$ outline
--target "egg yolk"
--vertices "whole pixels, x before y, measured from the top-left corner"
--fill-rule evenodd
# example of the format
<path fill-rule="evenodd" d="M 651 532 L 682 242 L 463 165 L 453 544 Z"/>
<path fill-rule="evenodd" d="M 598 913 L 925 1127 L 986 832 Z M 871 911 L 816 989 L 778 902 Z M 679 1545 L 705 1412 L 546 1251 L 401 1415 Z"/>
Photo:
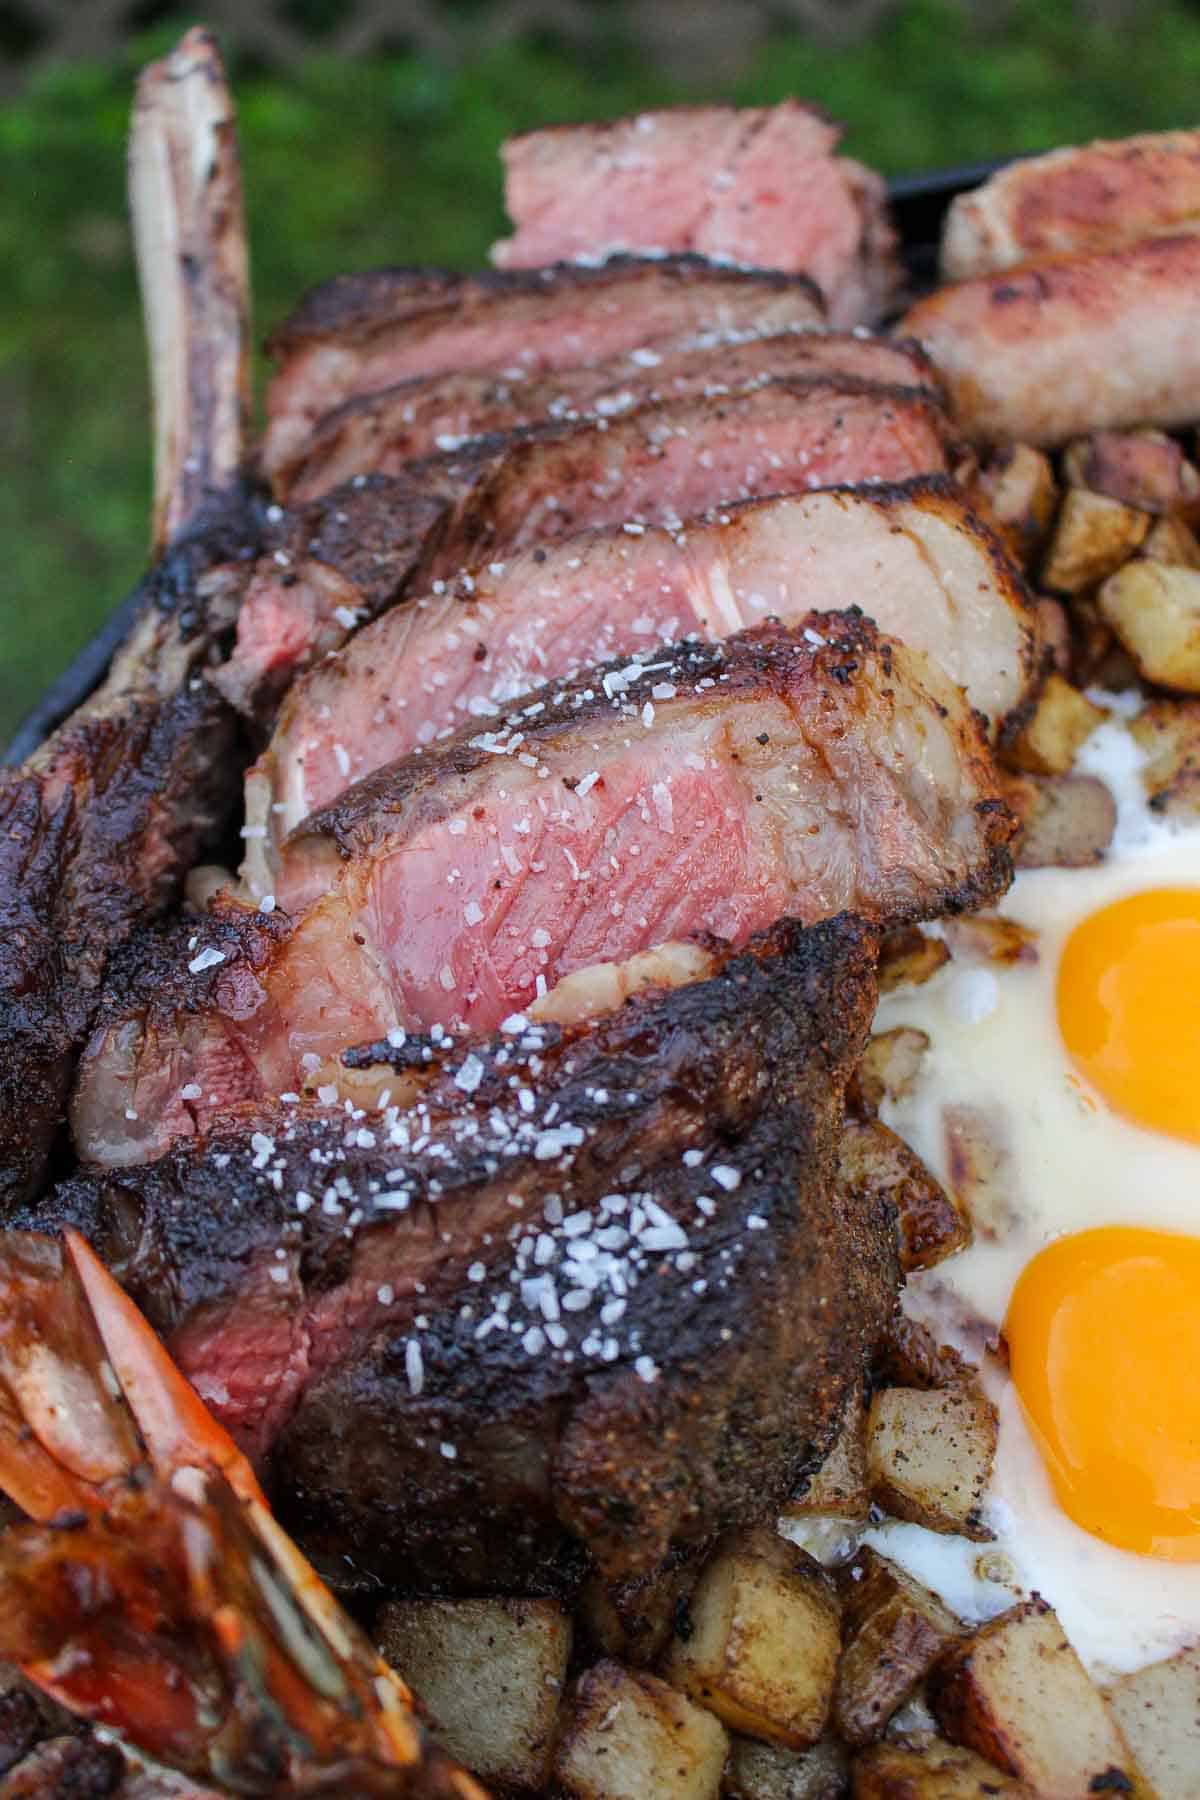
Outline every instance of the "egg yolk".
<path fill-rule="evenodd" d="M 1030 1261 L 1016 1284 L 1005 1324 L 1013 1382 L 1064 1512 L 1085 1530 L 1120 1548 L 1175 1562 L 1200 1561 L 1200 1239 L 1136 1228 L 1094 1229 L 1057 1240 Z"/>
<path fill-rule="evenodd" d="M 1075 1064 L 1112 1108 L 1143 1126 L 1200 1144 L 1200 889 L 1158 889 L 1135 894 L 1093 913 L 1072 931 L 1060 959 L 1057 982 L 1057 1013 L 1062 1037 Z"/>

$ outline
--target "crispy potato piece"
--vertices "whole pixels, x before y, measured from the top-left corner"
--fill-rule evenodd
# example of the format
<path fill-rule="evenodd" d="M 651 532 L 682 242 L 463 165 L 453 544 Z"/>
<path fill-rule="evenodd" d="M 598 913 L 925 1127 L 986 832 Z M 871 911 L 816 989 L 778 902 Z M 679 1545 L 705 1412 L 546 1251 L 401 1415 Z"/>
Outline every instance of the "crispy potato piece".
<path fill-rule="evenodd" d="M 906 1273 L 931 1267 L 968 1244 L 972 1231 L 965 1211 L 899 1136 L 877 1120 L 846 1119 L 839 1148 L 839 1176 L 852 1192 L 876 1202 L 882 1197 L 895 1208 L 898 1219 L 901 1267 Z"/>
<path fill-rule="evenodd" d="M 975 1752 L 930 1735 L 904 1743 L 881 1743 L 857 1755 L 853 1767 L 853 1800 L 1033 1800 L 1032 1792 L 1024 1783 L 1007 1777 Z"/>
<path fill-rule="evenodd" d="M 991 914 L 973 914 L 943 921 L 946 940 L 955 959 L 978 963 L 995 963 L 1009 967 L 1018 962 L 1034 963 L 1038 958 L 1036 932 L 1014 920 Z"/>
<path fill-rule="evenodd" d="M 1109 497 L 1078 488 L 1069 488 L 1064 498 L 1041 573 L 1041 584 L 1057 593 L 1076 594 L 1096 585 L 1133 555 L 1147 534 L 1151 522 L 1148 515 Z"/>
<path fill-rule="evenodd" d="M 1018 443 L 999 448 L 982 467 L 976 482 L 992 519 L 1016 559 L 1026 567 L 1035 559 L 1048 536 L 1058 502 L 1059 490 L 1049 456 L 1032 446 Z"/>
<path fill-rule="evenodd" d="M 1001 1236 L 1015 1223 L 1014 1180 L 1005 1119 L 1000 1112 L 975 1106 L 951 1105 L 944 1108 L 942 1116 L 948 1186 L 979 1236 L 992 1240 Z"/>
<path fill-rule="evenodd" d="M 585 1583 L 578 1596 L 577 1616 L 599 1651 L 606 1657 L 643 1666 L 655 1661 L 666 1647 L 672 1633 L 678 1606 L 688 1598 L 702 1568 L 699 1556 L 692 1556 L 665 1567 L 648 1580 L 613 1586 L 594 1576 Z"/>
<path fill-rule="evenodd" d="M 875 1377 L 882 1386 L 928 1390 L 951 1388 L 976 1381 L 975 1373 L 953 1347 L 938 1344 L 926 1326 L 902 1313 L 896 1313 L 875 1361 Z"/>
<path fill-rule="evenodd" d="M 836 1739 L 826 1738 L 804 1751 L 789 1750 L 746 1738 L 733 1740 L 722 1791 L 729 1800 L 839 1800 L 847 1793 L 848 1759 L 846 1750 Z"/>
<path fill-rule="evenodd" d="M 787 1522 L 819 1517 L 834 1517 L 865 1524 L 870 1506 L 866 1477 L 866 1451 L 865 1446 L 866 1406 L 860 1393 L 853 1397 L 837 1439 L 824 1461 L 782 1510 L 780 1519 Z"/>
<path fill-rule="evenodd" d="M 1157 1800 L 1194 1800 L 1200 1780 L 1200 1645 L 1117 1680 L 1106 1692 L 1111 1712 Z"/>
<path fill-rule="evenodd" d="M 893 1516 L 942 1532 L 987 1541 L 994 1535 L 983 1523 L 980 1509 L 996 1449 L 997 1423 L 995 1410 L 976 1386 L 968 1384 L 940 1390 L 889 1388 L 874 1394 L 868 1414 L 867 1445 L 868 1482 L 874 1501 Z"/>
<path fill-rule="evenodd" d="M 1164 432 L 1148 430 L 1101 431 L 1068 445 L 1063 457 L 1063 473 L 1070 486 L 1091 490 L 1152 514 L 1191 513 L 1200 501 L 1200 475 L 1185 456 L 1181 444 Z"/>
<path fill-rule="evenodd" d="M 1005 757 L 1017 768 L 1030 773 L 1045 775 L 1064 775 L 1072 766 L 1083 743 L 1108 715 L 1057 673 L 1051 672 L 1047 677 L 1036 706 L 1018 733 L 1005 747 Z"/>
<path fill-rule="evenodd" d="M 1005 800 L 1021 821 L 1013 845 L 1014 860 L 1019 868 L 1088 866 L 1101 860 L 1111 841 L 1116 822 L 1116 806 L 1110 790 L 1096 776 L 1071 774 L 1057 777 L 1020 776 L 1005 783 Z"/>
<path fill-rule="evenodd" d="M 674 1800 L 717 1800 L 729 1740 L 719 1721 L 669 1684 L 653 1676 L 605 1660 L 582 1675 L 569 1697 L 553 1769 L 554 1790 L 578 1800 Z"/>
<path fill-rule="evenodd" d="M 819 1740 L 826 1725 L 840 1645 L 840 1607 L 831 1583 L 817 1563 L 774 1531 L 738 1533 L 721 1544 L 702 1574 L 690 1603 L 690 1632 L 674 1639 L 663 1669 L 669 1678 L 740 1734 L 760 1738 L 791 1748 L 803 1748 Z"/>
<path fill-rule="evenodd" d="M 430 1711 L 433 1733 L 455 1758 L 486 1781 L 538 1790 L 548 1777 L 560 1703 L 572 1641 L 572 1621 L 559 1602 L 543 1599 L 405 1599 L 385 1605 L 376 1627 L 383 1654 L 399 1668 Z"/>
<path fill-rule="evenodd" d="M 1035 601 L 1038 637 L 1044 659 L 1048 657 L 1055 670 L 1065 677 L 1070 675 L 1072 659 L 1072 644 L 1070 618 L 1063 602 L 1041 595 Z"/>
<path fill-rule="evenodd" d="M 929 1591 L 872 1549 L 865 1547 L 837 1572 L 836 1581 L 843 1600 L 843 1646 L 834 1693 L 832 1720 L 837 1733 L 850 1746 L 862 1746 L 880 1739 L 892 1714 L 913 1693 L 943 1649 L 962 1634 L 961 1622 Z"/>
<path fill-rule="evenodd" d="M 1200 693 L 1200 571 L 1138 559 L 1110 576 L 1099 590 L 1098 608 L 1145 678 L 1162 686 L 1189 693 Z"/>
<path fill-rule="evenodd" d="M 903 985 L 920 985 L 929 979 L 948 959 L 948 949 L 939 938 L 927 936 L 914 925 L 887 933 L 881 941 L 878 978 L 880 993 L 887 993 Z"/>
<path fill-rule="evenodd" d="M 1053 1797 L 1108 1792 L 1147 1794 L 1132 1757 L 1100 1691 L 1091 1682 L 1050 1606 L 1036 1598 L 1015 1606 L 945 1653 L 929 1678 L 928 1691 L 933 1710 L 945 1735 L 985 1756 L 1004 1771 L 1025 1781 L 1038 1794 Z"/>
<path fill-rule="evenodd" d="M 1148 703 L 1130 725 L 1130 733 L 1148 758 L 1142 772 L 1143 780 L 1152 808 L 1169 816 L 1188 816 L 1200 811 L 1200 701 L 1159 699 Z"/>
<path fill-rule="evenodd" d="M 857 1093 L 859 1102 L 869 1113 L 874 1113 L 883 1101 L 901 1098 L 910 1092 L 918 1076 L 922 1061 L 930 1046 L 930 1039 L 926 1033 L 911 1027 L 898 1027 L 872 1037 L 866 1046 L 857 1076 Z"/>
<path fill-rule="evenodd" d="M 1170 514 L 1156 520 L 1137 554 L 1144 558 L 1161 563 L 1200 569 L 1200 542 L 1193 531 L 1180 519 Z"/>

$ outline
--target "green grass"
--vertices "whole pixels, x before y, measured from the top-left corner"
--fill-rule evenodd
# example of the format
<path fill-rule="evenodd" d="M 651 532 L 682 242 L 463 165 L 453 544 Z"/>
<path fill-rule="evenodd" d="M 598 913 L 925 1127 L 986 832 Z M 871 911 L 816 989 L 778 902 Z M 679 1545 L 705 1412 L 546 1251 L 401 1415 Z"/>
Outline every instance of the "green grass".
<path fill-rule="evenodd" d="M 848 123 L 847 148 L 891 174 L 1128 131 L 1194 122 L 1200 62 L 1200 17 L 1177 0 L 1147 1 L 1134 29 L 1124 36 L 1082 24 L 1070 7 L 1025 4 L 1002 37 L 982 35 L 950 0 L 911 0 L 873 42 L 851 49 L 781 37 L 729 88 L 683 91 L 614 43 L 585 62 L 543 45 L 510 46 L 454 71 L 397 57 L 349 66 L 317 60 L 287 81 L 236 69 L 258 320 L 265 329 L 307 285 L 334 271 L 392 260 L 469 264 L 480 259 L 503 224 L 496 146 L 511 131 L 570 117 L 608 116 L 651 103 L 714 97 L 761 102 L 794 92 L 820 101 Z M 125 216 L 124 135 L 135 67 L 174 33 L 132 45 L 120 66 L 64 68 L 0 112 L 0 528 L 0 739 L 138 575 L 147 535 L 150 426 L 140 323 Z"/>

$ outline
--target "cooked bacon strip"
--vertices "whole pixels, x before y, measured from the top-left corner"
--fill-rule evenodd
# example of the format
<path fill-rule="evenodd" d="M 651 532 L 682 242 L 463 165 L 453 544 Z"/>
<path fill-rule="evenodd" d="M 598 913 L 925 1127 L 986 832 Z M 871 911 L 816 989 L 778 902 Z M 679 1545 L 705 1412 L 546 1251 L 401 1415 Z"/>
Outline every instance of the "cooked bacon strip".
<path fill-rule="evenodd" d="M 1200 222 L 1200 131 L 1177 131 L 1064 148 L 1014 162 L 950 204 L 943 232 L 941 260 L 944 279 L 956 281 L 1059 255 L 1110 248 Z"/>
<path fill-rule="evenodd" d="M 1181 425 L 1200 417 L 1200 235 L 1186 234 L 1146 239 L 1128 246 L 1048 262 L 942 288 L 910 309 L 901 328 L 922 341 L 945 383 L 953 416 L 972 439 L 989 442 L 1015 440 L 1052 446 L 1096 430 L 1142 424 Z"/>

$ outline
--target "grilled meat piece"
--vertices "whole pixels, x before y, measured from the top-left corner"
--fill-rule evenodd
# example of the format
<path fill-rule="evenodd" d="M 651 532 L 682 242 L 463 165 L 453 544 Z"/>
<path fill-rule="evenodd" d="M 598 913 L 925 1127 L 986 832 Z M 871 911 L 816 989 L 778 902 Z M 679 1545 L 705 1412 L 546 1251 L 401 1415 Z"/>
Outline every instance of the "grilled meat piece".
<path fill-rule="evenodd" d="M 377 1044 L 346 1058 L 418 1096 L 368 1113 L 298 1105 L 227 1122 L 147 1168 L 74 1180 L 59 1195 L 60 1216 L 79 1223 L 158 1326 L 196 1389 L 265 1468 L 289 1527 L 345 1576 L 350 1565 L 400 1583 L 530 1591 L 580 1571 L 582 1545 L 610 1581 L 650 1572 L 670 1548 L 697 1544 L 725 1525 L 768 1516 L 807 1457 L 828 1447 L 844 1399 L 893 1307 L 897 1278 L 893 1224 L 878 1212 L 850 1213 L 831 1195 L 844 1088 L 874 1012 L 873 939 L 861 922 L 845 916 L 807 929 L 780 927 L 739 956 L 715 956 L 709 978 L 642 995 L 590 1024 L 562 1028 L 514 1019 L 493 1041 Z"/>
<path fill-rule="evenodd" d="M 458 448 L 471 439 L 550 420 L 616 417 L 642 404 L 732 393 L 769 378 L 826 374 L 927 390 L 937 399 L 933 368 L 916 346 L 888 338 L 807 328 L 762 334 L 677 350 L 626 352 L 609 361 L 532 376 L 474 372 L 411 379 L 337 407 L 318 422 L 290 462 L 267 469 L 280 500 L 309 500 L 363 473 L 398 474 L 415 459 Z"/>
<path fill-rule="evenodd" d="M 649 112 L 621 120 L 538 130 L 510 140 L 503 147 L 506 205 L 516 228 L 514 236 L 493 246 L 493 259 L 500 267 L 525 267 L 566 259 L 597 259 L 619 252 L 693 251 L 732 262 L 808 273 L 823 291 L 834 325 L 875 324 L 898 289 L 897 239 L 888 219 L 885 184 L 872 171 L 833 154 L 842 130 L 819 112 L 790 99 L 770 108 L 705 107 Z"/>
<path fill-rule="evenodd" d="M 110 1004 L 82 1064 L 72 1115 L 80 1152 L 90 1160 L 121 1165 L 159 1154 L 175 1131 L 193 1131 L 231 1100 L 301 1090 L 320 1061 L 386 1030 L 465 1025 L 487 1031 L 571 972 L 708 932 L 740 944 L 782 916 L 814 920 L 850 908 L 888 924 L 926 917 L 992 898 L 1009 880 L 1008 820 L 976 718 L 936 668 L 856 615 L 817 614 L 793 633 L 767 626 L 716 645 L 691 643 L 650 654 L 644 666 L 621 660 L 531 695 L 493 728 L 377 770 L 295 831 L 284 845 L 275 888 L 294 921 L 227 902 L 205 923 L 153 948 L 144 944 L 114 972 Z"/>
<path fill-rule="evenodd" d="M 1154 133 L 1060 149 L 1012 163 L 991 176 L 984 184 L 952 200 L 943 229 L 941 262 L 944 279 L 956 281 L 1053 256 L 1108 248 L 1180 229 L 1200 221 L 1200 131 Z"/>
<path fill-rule="evenodd" d="M 902 330 L 922 340 L 945 384 L 953 417 L 972 439 L 989 442 L 1016 440 L 1050 447 L 1097 430 L 1143 424 L 1171 426 L 1192 422 L 1200 413 L 1200 233 L 1148 238 L 1128 246 L 1062 258 L 968 281 L 938 291 L 915 304 L 902 322 Z"/>
<path fill-rule="evenodd" d="M 653 259 L 616 259 L 597 269 L 567 265 L 510 274 L 460 275 L 420 269 L 390 269 L 336 278 L 313 290 L 271 338 L 268 347 L 278 367 L 268 394 L 268 427 L 261 455 L 268 471 L 301 454 L 314 423 L 337 405 L 413 377 L 484 370 L 529 375 L 606 360 L 642 347 L 660 351 L 753 332 L 767 333 L 826 323 L 818 289 L 805 277 L 764 270 L 744 271 L 685 256 Z"/>

